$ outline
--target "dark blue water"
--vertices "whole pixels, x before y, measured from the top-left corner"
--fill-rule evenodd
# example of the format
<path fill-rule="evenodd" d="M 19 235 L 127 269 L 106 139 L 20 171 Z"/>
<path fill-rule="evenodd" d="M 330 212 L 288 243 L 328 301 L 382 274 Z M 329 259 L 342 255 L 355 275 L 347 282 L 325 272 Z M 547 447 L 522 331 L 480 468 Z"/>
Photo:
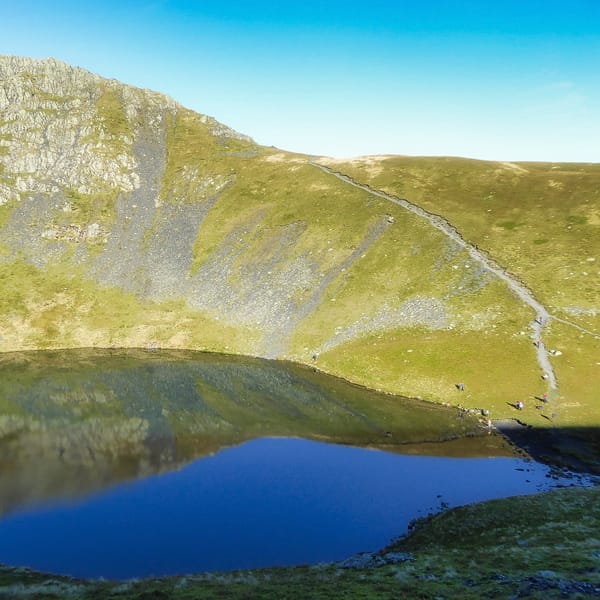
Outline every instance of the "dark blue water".
<path fill-rule="evenodd" d="M 487 499 L 539 492 L 558 482 L 547 477 L 547 467 L 515 459 L 456 459 L 406 456 L 294 439 L 259 439 L 197 461 L 179 471 L 120 485 L 75 502 L 47 505 L 0 520 L 0 563 L 81 577 L 126 578 L 300 564 L 340 560 L 359 551 L 376 550 L 406 531 L 409 521 L 439 507 L 442 501 L 454 506 Z"/>

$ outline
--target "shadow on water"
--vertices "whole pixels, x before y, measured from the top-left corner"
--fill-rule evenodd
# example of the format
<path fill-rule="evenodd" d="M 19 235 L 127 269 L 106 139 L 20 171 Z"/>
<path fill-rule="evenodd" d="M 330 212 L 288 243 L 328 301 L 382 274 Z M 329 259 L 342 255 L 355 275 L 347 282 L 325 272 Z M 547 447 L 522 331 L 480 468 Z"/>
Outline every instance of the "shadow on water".
<path fill-rule="evenodd" d="M 516 420 L 495 421 L 496 428 L 515 446 L 519 448 L 536 461 L 573 471 L 596 474 L 600 474 L 600 429 L 596 427 L 535 427 L 524 424 Z M 550 417 L 545 418 L 551 421 Z"/>
<path fill-rule="evenodd" d="M 0 514 L 54 497 L 79 495 L 126 480 L 172 470 L 194 459 L 252 439 L 264 437 L 297 437 L 350 445 L 374 447 L 405 454 L 425 454 L 456 457 L 511 456 L 512 451 L 500 436 L 487 436 L 476 418 L 452 408 L 378 393 L 292 363 L 183 351 L 103 350 L 85 349 L 81 350 L 19 352 L 0 355 Z"/>

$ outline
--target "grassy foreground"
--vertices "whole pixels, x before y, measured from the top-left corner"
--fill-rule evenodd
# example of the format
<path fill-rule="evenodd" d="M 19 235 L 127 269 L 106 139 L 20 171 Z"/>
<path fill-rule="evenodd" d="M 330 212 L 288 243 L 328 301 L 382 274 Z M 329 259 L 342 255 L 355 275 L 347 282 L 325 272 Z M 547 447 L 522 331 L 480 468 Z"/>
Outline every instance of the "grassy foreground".
<path fill-rule="evenodd" d="M 600 518 L 600 487 L 563 489 L 541 495 L 497 500 L 455 509 L 419 521 L 410 535 L 378 553 L 360 555 L 342 563 L 307 567 L 269 569 L 221 574 L 205 574 L 126 582 L 92 582 L 40 574 L 22 569 L 1 568 L 0 573 L 0 598 L 148 599 L 153 598 L 197 599 L 228 598 L 481 598 L 584 598 L 600 596 L 600 539 L 598 525 Z"/>

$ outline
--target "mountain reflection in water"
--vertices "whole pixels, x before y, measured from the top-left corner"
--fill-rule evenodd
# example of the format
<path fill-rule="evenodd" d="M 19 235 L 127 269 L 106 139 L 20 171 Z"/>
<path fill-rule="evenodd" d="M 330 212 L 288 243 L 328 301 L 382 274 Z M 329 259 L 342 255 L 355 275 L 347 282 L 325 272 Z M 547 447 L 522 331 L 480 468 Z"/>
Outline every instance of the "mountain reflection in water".
<path fill-rule="evenodd" d="M 0 355 L 0 515 L 49 498 L 76 496 L 129 479 L 142 477 L 177 468 L 196 458 L 251 439 L 263 437 L 298 437 L 351 445 L 377 447 L 403 453 L 469 456 L 507 455 L 511 453 L 498 436 L 465 437 L 482 432 L 476 420 L 451 408 L 374 392 L 319 373 L 310 368 L 289 363 L 185 351 L 85 350 L 22 352 Z"/>

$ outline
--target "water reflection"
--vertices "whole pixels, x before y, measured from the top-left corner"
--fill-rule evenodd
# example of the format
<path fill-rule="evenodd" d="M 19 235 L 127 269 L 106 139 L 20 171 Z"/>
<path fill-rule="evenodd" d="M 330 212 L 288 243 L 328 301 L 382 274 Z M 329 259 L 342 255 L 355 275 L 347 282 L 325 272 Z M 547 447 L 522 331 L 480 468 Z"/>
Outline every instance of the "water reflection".
<path fill-rule="evenodd" d="M 510 452 L 496 436 L 468 437 L 482 432 L 476 420 L 449 408 L 376 393 L 315 372 L 310 368 L 286 363 L 180 351 L 150 353 L 142 351 L 73 350 L 63 351 L 0 354 L 0 510 L 2 514 L 53 497 L 75 496 L 125 480 L 172 470 L 194 459 L 254 438 L 272 436 L 300 437 L 346 444 L 387 448 L 397 452 L 461 455 L 505 455 Z M 453 438 L 451 443 L 438 443 Z"/>
<path fill-rule="evenodd" d="M 512 458 L 458 459 L 407 456 L 295 439 L 259 439 L 223 451 L 214 456 L 195 461 L 181 470 L 117 486 L 78 501 L 55 503 L 0 519 L 0 562 L 74 576 L 115 579 L 300 564 L 341 560 L 358 551 L 377 550 L 406 530 L 409 520 L 440 507 L 442 502 L 451 506 L 510 495 L 534 493 L 559 482 L 547 478 L 548 467 Z"/>

